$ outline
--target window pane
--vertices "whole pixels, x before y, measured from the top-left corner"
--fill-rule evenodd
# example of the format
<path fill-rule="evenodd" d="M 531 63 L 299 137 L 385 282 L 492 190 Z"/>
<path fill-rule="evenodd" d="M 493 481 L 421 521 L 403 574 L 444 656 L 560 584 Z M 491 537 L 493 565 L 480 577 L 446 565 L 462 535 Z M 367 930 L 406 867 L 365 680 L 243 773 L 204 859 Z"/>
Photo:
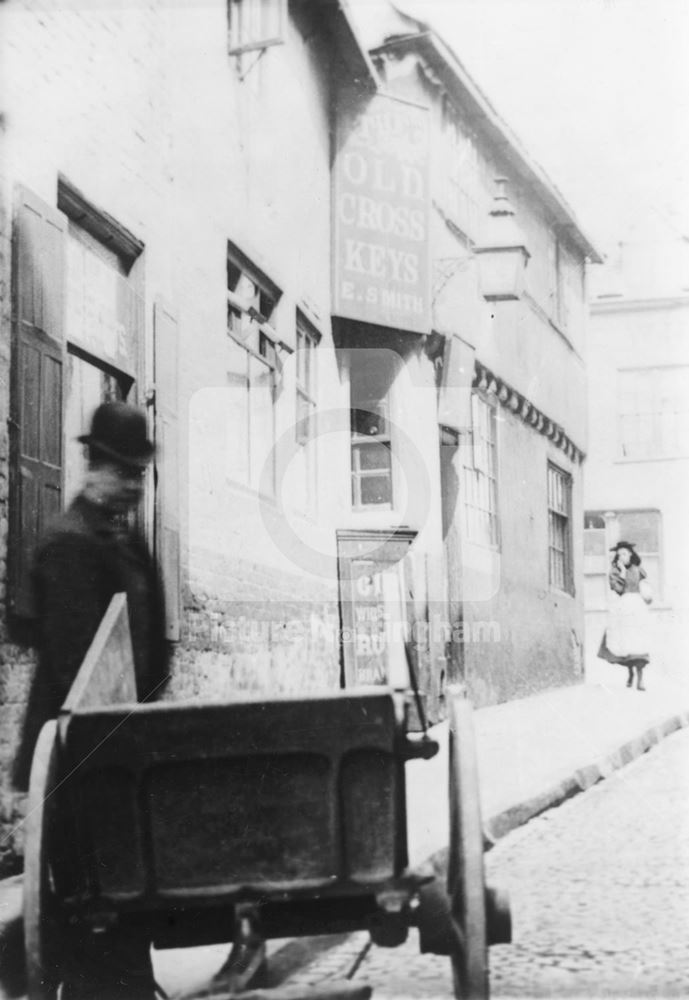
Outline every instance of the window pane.
<path fill-rule="evenodd" d="M 465 533 L 469 541 L 476 544 L 489 546 L 497 544 L 499 539 L 497 471 L 496 425 L 495 410 L 478 395 L 472 394 L 472 446 L 463 452 L 461 493 L 463 497 L 463 520 Z"/>
<path fill-rule="evenodd" d="M 618 372 L 618 421 L 621 453 L 623 457 L 641 459 L 676 456 L 686 454 L 689 446 L 683 430 L 686 426 L 689 412 L 689 366 L 679 366 L 674 368 L 650 368 L 639 370 Z"/>
<path fill-rule="evenodd" d="M 586 529 L 584 532 L 584 552 L 585 556 L 604 556 L 606 552 L 606 537 L 605 530 L 595 529 Z"/>
<path fill-rule="evenodd" d="M 375 505 L 385 503 L 391 503 L 392 498 L 391 479 L 389 475 L 375 476 L 365 477 L 360 480 L 361 501 L 362 505 Z"/>
<path fill-rule="evenodd" d="M 584 604 L 587 609 L 602 609 L 606 607 L 607 591 L 607 575 L 585 575 L 584 580 Z"/>
<path fill-rule="evenodd" d="M 228 259 L 227 265 L 228 287 L 231 291 L 236 291 L 239 282 L 242 274 L 241 269 L 232 261 Z"/>
<path fill-rule="evenodd" d="M 571 524 L 569 515 L 571 503 L 571 476 L 549 463 L 547 472 L 549 519 L 549 577 L 551 585 L 568 592 L 572 592 L 571 543 Z"/>
<path fill-rule="evenodd" d="M 635 511 L 631 512 L 618 512 L 619 537 L 633 542 L 640 552 L 650 553 L 659 551 L 659 513 L 655 511 Z"/>
<path fill-rule="evenodd" d="M 661 598 L 661 585 L 660 562 L 658 556 L 652 556 L 644 555 L 642 562 L 642 566 L 646 573 L 649 582 L 653 591 L 654 599 L 657 603 Z"/>
<path fill-rule="evenodd" d="M 391 446 L 388 419 L 388 395 L 395 371 L 395 357 L 390 351 L 370 350 L 353 350 L 350 357 L 350 394 L 351 428 L 354 439 L 352 445 L 353 501 L 355 505 L 392 504 Z M 377 442 L 362 442 L 362 437 L 377 437 Z M 371 475 L 372 470 L 384 470 L 384 475 Z"/>
<path fill-rule="evenodd" d="M 123 387 L 113 375 L 104 371 L 81 357 L 70 352 L 68 356 L 67 383 L 67 394 L 65 414 L 65 499 L 68 504 L 81 485 L 86 466 L 86 459 L 83 446 L 75 439 L 88 429 L 93 412 L 100 403 L 125 399 Z"/>
<path fill-rule="evenodd" d="M 358 445 L 354 449 L 358 457 L 358 467 L 363 470 L 389 470 L 391 467 L 391 458 L 389 446 L 385 443 L 374 443 Z"/>
<path fill-rule="evenodd" d="M 259 353 L 266 361 L 269 366 L 274 369 L 276 366 L 276 356 L 277 354 L 275 346 L 269 338 L 263 334 L 259 333 Z"/>

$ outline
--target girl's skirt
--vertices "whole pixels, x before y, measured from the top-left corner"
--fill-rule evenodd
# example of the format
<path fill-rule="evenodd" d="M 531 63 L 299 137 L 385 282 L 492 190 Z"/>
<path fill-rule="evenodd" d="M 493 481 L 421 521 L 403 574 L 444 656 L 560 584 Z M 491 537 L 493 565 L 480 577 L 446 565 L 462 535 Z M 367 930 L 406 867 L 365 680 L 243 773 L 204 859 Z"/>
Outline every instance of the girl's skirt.
<path fill-rule="evenodd" d="M 650 631 L 651 619 L 649 609 L 639 593 L 627 593 L 615 599 L 610 612 L 607 629 L 603 636 L 598 656 L 610 662 L 627 665 L 631 662 L 638 662 L 648 663 L 650 658 Z"/>

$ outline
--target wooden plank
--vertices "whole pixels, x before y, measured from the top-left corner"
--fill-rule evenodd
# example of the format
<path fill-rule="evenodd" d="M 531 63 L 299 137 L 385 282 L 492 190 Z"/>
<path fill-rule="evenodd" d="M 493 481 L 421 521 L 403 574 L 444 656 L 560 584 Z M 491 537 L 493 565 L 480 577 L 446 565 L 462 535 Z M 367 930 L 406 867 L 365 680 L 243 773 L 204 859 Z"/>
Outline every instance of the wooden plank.
<path fill-rule="evenodd" d="M 155 434 L 158 447 L 156 466 L 156 552 L 162 575 L 165 603 L 165 638 L 177 642 L 180 638 L 181 616 L 180 543 L 180 511 L 178 403 L 178 375 L 179 331 L 176 319 L 159 299 L 154 307 Z"/>
<path fill-rule="evenodd" d="M 62 714 L 73 713 L 86 708 L 104 707 L 110 705 L 135 703 L 137 699 L 133 652 L 129 624 L 126 594 L 119 593 L 114 595 L 88 650 L 61 710 Z"/>
<path fill-rule="evenodd" d="M 373 993 L 373 988 L 367 984 L 356 984 L 346 980 L 333 980 L 314 987 L 291 985 L 287 984 L 272 988 L 246 990 L 239 993 L 224 990 L 216 991 L 211 989 L 186 996 L 183 1000 L 236 1000 L 285 1000 L 369 1000 Z"/>

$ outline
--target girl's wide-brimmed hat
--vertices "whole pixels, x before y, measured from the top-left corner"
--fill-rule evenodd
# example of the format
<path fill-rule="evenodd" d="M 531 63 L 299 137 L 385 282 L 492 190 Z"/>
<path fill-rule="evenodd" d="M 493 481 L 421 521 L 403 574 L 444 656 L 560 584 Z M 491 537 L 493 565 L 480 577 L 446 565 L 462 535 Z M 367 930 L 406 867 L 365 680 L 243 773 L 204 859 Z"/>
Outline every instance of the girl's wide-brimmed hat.
<path fill-rule="evenodd" d="M 148 439 L 146 415 L 143 411 L 125 402 L 114 401 L 101 404 L 93 414 L 90 433 L 80 436 L 77 440 L 88 445 L 91 450 L 126 466 L 145 467 L 150 460 L 155 450 L 153 442 Z"/>
<path fill-rule="evenodd" d="M 636 547 L 635 543 L 630 542 L 625 540 L 622 540 L 617 542 L 614 546 L 610 548 L 611 552 L 615 551 L 615 552 L 622 548 L 625 548 L 629 550 L 633 553 L 635 553 Z"/>

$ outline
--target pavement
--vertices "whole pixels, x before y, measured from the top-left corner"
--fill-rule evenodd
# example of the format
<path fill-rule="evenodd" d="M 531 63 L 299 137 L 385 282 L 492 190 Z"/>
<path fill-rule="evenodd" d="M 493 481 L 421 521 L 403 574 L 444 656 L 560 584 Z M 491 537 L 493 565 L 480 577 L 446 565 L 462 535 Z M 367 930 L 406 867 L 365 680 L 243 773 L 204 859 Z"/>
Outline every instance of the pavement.
<path fill-rule="evenodd" d="M 626 670 L 601 662 L 590 667 L 586 682 L 475 711 L 474 719 L 483 824 L 489 841 L 496 841 L 535 816 L 586 789 L 644 753 L 670 733 L 689 724 L 689 678 L 677 673 L 645 671 L 647 691 L 626 688 Z M 430 761 L 418 760 L 407 763 L 408 845 L 411 866 L 419 866 L 447 846 L 448 812 L 447 725 L 441 724 L 429 732 L 440 744 L 440 753 Z M 227 948 L 196 949 L 198 960 L 191 962 L 188 951 L 156 953 L 156 969 L 163 987 L 186 993 L 191 983 L 209 979 L 226 957 Z M 21 903 L 21 880 L 11 879 L 0 883 L 0 970 L 4 966 L 13 942 Z M 269 962 L 283 963 L 285 970 L 309 959 L 305 941 L 270 942 Z M 0 998 L 18 994 L 4 993 L 0 982 Z"/>
<path fill-rule="evenodd" d="M 489 839 L 495 841 L 545 810 L 590 787 L 640 755 L 675 730 L 689 725 L 689 676 L 653 673 L 651 666 L 645 672 L 646 692 L 626 687 L 627 669 L 601 662 L 590 667 L 586 682 L 474 711 L 474 723 L 482 818 Z M 417 866 L 447 845 L 448 813 L 447 726 L 441 723 L 429 732 L 441 745 L 440 753 L 431 761 L 411 761 L 407 766 L 408 830 L 410 865 Z"/>

